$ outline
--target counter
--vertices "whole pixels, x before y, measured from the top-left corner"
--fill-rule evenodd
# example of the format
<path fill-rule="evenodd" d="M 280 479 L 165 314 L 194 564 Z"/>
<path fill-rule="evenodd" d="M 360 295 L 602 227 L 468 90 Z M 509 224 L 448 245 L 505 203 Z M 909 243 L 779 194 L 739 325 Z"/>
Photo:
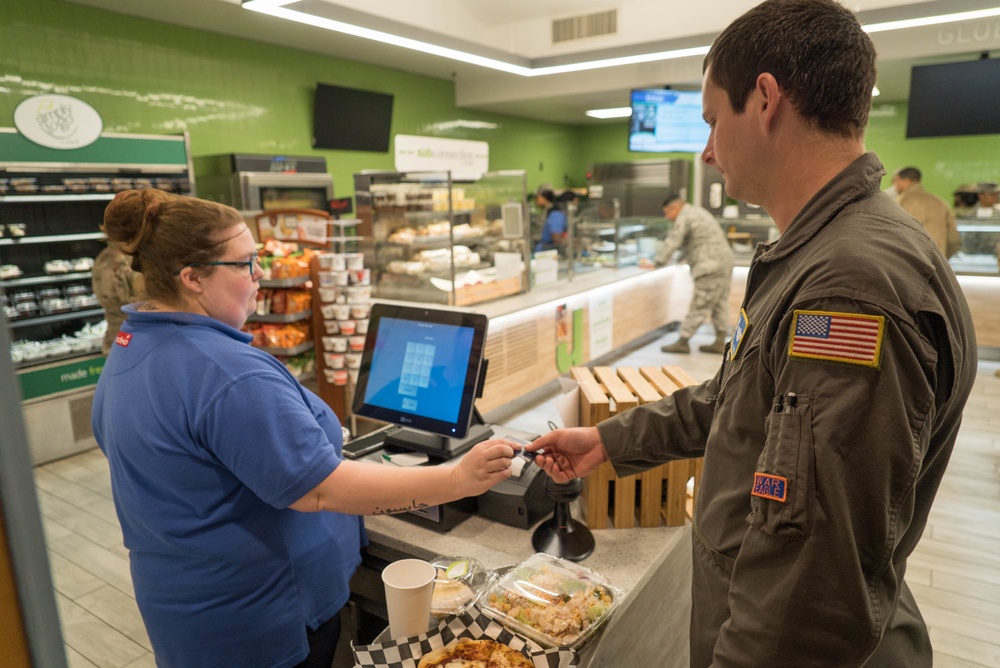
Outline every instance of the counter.
<path fill-rule="evenodd" d="M 580 649 L 580 668 L 636 666 L 681 667 L 688 665 L 688 623 L 690 610 L 691 558 L 691 525 L 680 527 L 593 530 L 596 543 L 594 553 L 580 564 L 599 573 L 625 592 L 625 597 L 605 627 Z M 387 561 L 408 557 L 431 559 L 436 556 L 473 556 L 490 569 L 517 564 L 535 552 L 531 544 L 532 531 L 506 526 L 478 516 L 471 517 L 447 533 L 442 534 L 389 515 L 365 518 L 370 541 L 369 554 Z M 362 572 L 355 580 L 363 583 L 373 576 Z M 580 517 L 579 510 L 574 509 L 573 517 Z"/>

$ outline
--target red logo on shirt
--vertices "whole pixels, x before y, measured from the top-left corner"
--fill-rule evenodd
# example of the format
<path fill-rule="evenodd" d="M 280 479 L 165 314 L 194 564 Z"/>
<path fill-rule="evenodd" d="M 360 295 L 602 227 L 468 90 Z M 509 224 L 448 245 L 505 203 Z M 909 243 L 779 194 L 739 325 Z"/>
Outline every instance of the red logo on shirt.
<path fill-rule="evenodd" d="M 118 345 L 124 347 L 128 347 L 132 336 L 130 333 L 119 332 L 116 337 L 115 342 Z"/>

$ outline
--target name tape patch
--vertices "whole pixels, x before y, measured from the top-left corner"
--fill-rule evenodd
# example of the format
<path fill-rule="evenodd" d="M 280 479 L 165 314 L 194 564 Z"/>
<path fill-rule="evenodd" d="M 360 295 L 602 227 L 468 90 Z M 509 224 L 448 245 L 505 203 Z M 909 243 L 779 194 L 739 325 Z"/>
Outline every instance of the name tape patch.
<path fill-rule="evenodd" d="M 116 337 L 115 342 L 118 345 L 124 347 L 128 347 L 132 338 L 132 334 L 129 333 L 119 332 Z"/>
<path fill-rule="evenodd" d="M 754 496 L 778 501 L 784 503 L 787 497 L 787 479 L 783 477 L 779 476 L 755 472 L 752 494 Z"/>
<path fill-rule="evenodd" d="M 793 314 L 789 339 L 788 357 L 845 363 L 879 369 L 882 349 L 885 323 L 884 317 L 865 314 L 796 310 Z"/>

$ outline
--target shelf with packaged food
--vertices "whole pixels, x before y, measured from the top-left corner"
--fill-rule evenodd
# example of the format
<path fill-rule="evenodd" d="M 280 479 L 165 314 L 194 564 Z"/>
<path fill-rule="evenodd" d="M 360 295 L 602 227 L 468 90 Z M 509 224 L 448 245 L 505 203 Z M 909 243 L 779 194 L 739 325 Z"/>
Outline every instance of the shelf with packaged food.
<path fill-rule="evenodd" d="M 282 314 L 271 313 L 264 315 L 252 314 L 247 318 L 248 322 L 273 323 L 292 323 L 311 319 L 313 315 L 312 309 L 298 312 Z"/>
<path fill-rule="evenodd" d="M 51 283 L 57 283 L 77 281 L 89 281 L 92 275 L 91 271 L 81 271 L 62 274 L 47 274 L 36 276 L 23 276 L 0 280 L 0 288 L 8 288 L 24 286 L 41 285 Z"/>
<path fill-rule="evenodd" d="M 90 309 L 67 310 L 66 312 L 16 319 L 8 321 L 8 328 L 13 329 L 41 325 L 67 320 L 76 320 L 98 316 L 103 316 L 103 309 L 99 308 L 88 308 Z"/>
<path fill-rule="evenodd" d="M 262 288 L 287 288 L 304 287 L 310 280 L 310 275 L 305 275 L 288 278 L 276 279 L 261 279 L 258 285 Z"/>
<path fill-rule="evenodd" d="M 275 347 L 259 346 L 258 349 L 278 357 L 289 357 L 301 354 L 315 348 L 313 341 L 306 341 L 298 345 L 290 347 Z"/>

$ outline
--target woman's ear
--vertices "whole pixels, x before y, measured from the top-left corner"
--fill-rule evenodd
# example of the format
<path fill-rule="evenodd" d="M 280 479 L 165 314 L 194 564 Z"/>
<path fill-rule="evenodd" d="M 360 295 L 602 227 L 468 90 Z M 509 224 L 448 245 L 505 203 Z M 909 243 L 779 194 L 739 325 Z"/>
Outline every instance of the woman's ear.
<path fill-rule="evenodd" d="M 202 282 L 203 276 L 193 267 L 184 267 L 179 274 L 182 290 L 188 291 L 196 294 L 200 294 L 205 290 Z"/>

